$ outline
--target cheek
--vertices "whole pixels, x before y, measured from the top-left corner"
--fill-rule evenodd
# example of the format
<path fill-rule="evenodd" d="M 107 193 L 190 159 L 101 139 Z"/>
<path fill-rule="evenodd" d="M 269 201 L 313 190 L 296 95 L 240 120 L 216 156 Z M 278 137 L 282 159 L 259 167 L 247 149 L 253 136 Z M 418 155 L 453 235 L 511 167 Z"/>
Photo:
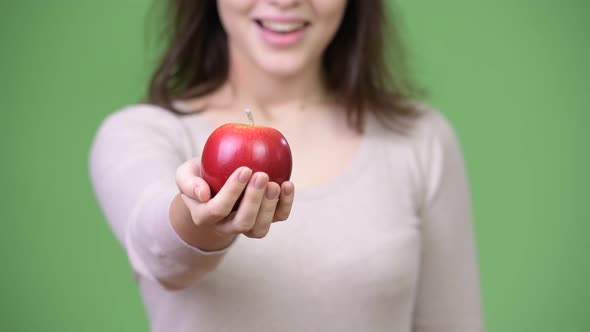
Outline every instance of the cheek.
<path fill-rule="evenodd" d="M 339 20 L 343 15 L 346 9 L 347 5 L 347 0 L 317 0 L 313 2 L 314 10 L 318 18 L 328 20 Z"/>
<path fill-rule="evenodd" d="M 240 35 L 241 31 L 243 31 L 243 26 L 248 20 L 248 14 L 254 2 L 250 0 L 217 0 L 217 7 L 221 22 L 226 32 L 230 37 L 236 37 Z"/>
<path fill-rule="evenodd" d="M 333 38 L 339 28 L 346 9 L 347 0 L 318 0 L 313 4 L 318 22 L 321 27 L 321 37 L 319 36 L 322 40 L 328 42 Z"/>

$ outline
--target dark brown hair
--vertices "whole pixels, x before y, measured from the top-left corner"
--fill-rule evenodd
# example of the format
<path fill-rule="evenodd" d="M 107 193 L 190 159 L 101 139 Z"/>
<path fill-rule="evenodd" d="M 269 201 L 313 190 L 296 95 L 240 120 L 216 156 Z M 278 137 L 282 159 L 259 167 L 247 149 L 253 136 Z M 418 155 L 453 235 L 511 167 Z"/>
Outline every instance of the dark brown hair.
<path fill-rule="evenodd" d="M 324 53 L 324 76 L 328 89 L 340 98 L 346 106 L 350 123 L 361 132 L 363 128 L 363 114 L 367 111 L 374 112 L 383 123 L 403 130 L 405 126 L 399 127 L 401 120 L 411 118 L 418 113 L 410 100 L 423 93 L 414 87 L 409 78 L 400 36 L 394 20 L 388 20 L 386 7 L 383 0 L 349 0 L 340 28 Z M 221 86 L 228 78 L 229 60 L 227 38 L 219 17 L 215 0 L 168 0 L 165 13 L 167 46 L 150 82 L 147 101 L 178 113 L 173 104 L 172 100 L 199 97 L 209 94 Z"/>

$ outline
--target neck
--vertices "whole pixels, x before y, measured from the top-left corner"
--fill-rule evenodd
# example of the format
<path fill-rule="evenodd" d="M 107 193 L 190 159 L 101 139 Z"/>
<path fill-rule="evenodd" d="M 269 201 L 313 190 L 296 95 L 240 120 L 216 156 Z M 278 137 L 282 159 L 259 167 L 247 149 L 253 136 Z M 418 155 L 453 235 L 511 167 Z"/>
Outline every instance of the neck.
<path fill-rule="evenodd" d="M 273 113 L 285 110 L 302 110 L 310 104 L 320 102 L 328 96 L 322 80 L 321 63 L 308 66 L 302 72 L 289 76 L 272 75 L 262 70 L 248 59 L 237 52 L 230 52 L 230 64 L 228 81 L 225 88 L 230 95 L 234 105 L 241 108 L 248 108 L 265 117 L 271 118 Z"/>

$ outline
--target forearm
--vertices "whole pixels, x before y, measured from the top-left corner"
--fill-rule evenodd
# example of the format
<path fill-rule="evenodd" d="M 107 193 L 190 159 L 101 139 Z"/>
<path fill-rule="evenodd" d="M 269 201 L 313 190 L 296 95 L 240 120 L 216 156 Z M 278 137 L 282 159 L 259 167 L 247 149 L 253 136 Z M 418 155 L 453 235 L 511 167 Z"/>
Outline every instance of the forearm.
<path fill-rule="evenodd" d="M 198 227 L 193 223 L 192 218 L 188 209 L 182 200 L 180 194 L 177 194 L 170 205 L 170 222 L 172 227 L 179 237 L 192 246 L 200 249 L 204 251 L 212 251 L 221 250 L 229 246 L 235 238 L 235 235 L 223 235 L 215 231 L 214 226 L 200 226 Z"/>
<path fill-rule="evenodd" d="M 212 240 L 208 237 L 211 233 L 191 228 L 191 221 L 180 217 L 185 216 L 189 212 L 180 209 L 184 204 L 178 195 L 177 189 L 172 184 L 169 188 L 157 187 L 152 190 L 137 208 L 139 214 L 133 217 L 126 236 L 126 247 L 134 267 L 140 274 L 160 283 L 168 289 L 182 289 L 190 286 L 217 268 L 227 251 L 223 249 L 228 247 L 231 243 L 231 239 L 218 239 L 219 241 Z M 174 228 L 180 224 L 179 231 Z"/>
<path fill-rule="evenodd" d="M 231 239 L 219 239 L 207 232 L 198 232 L 178 221 L 187 221 L 187 212 L 177 199 L 178 191 L 174 175 L 177 167 L 194 153 L 182 135 L 183 129 L 175 116 L 163 110 L 142 106 L 128 109 L 109 116 L 101 125 L 94 139 L 89 156 L 89 168 L 92 184 L 102 211 L 116 237 L 125 249 L 133 269 L 140 277 L 178 288 L 188 287 L 218 266 L 227 250 L 217 250 L 231 244 Z M 174 215 L 174 224 L 170 221 Z"/>

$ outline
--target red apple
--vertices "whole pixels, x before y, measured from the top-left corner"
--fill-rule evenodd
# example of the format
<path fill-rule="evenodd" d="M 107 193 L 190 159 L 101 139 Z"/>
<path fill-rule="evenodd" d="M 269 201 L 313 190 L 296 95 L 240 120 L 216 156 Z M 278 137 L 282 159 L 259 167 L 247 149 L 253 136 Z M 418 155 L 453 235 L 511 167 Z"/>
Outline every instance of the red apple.
<path fill-rule="evenodd" d="M 292 157 L 290 148 L 286 139 L 279 131 L 274 128 L 244 124 L 231 123 L 220 126 L 208 138 L 203 149 L 201 161 L 202 178 L 210 185 L 212 196 L 219 192 L 222 187 L 233 172 L 240 167 L 245 166 L 250 168 L 254 172 L 265 172 L 271 181 L 281 184 L 290 179 L 292 168 Z"/>

